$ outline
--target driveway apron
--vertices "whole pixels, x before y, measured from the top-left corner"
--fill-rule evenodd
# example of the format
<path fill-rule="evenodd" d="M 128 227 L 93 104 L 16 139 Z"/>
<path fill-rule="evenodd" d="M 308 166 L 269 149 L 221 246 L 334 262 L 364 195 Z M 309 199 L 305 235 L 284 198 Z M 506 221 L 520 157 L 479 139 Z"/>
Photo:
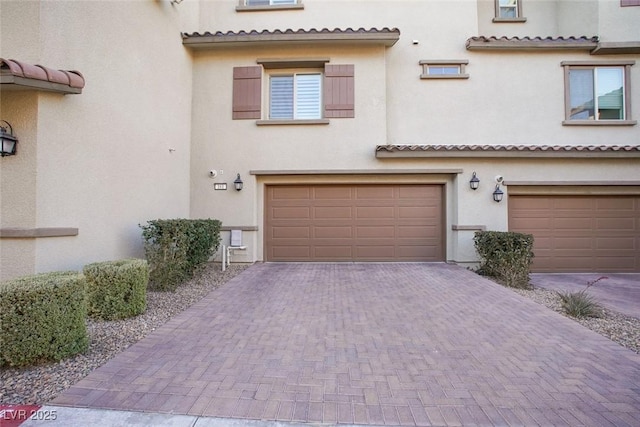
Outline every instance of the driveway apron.
<path fill-rule="evenodd" d="M 407 425 L 594 425 L 640 425 L 640 356 L 556 313 L 461 267 L 444 264 L 399 263 L 334 264 L 268 263 L 254 265 L 98 369 L 53 401 L 54 405 L 296 422 Z"/>

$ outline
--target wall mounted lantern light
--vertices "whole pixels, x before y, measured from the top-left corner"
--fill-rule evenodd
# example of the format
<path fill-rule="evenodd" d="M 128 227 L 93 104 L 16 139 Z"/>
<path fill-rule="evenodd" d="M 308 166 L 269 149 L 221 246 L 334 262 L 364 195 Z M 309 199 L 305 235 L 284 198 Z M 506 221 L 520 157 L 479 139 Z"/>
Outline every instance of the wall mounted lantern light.
<path fill-rule="evenodd" d="M 15 155 L 17 146 L 18 140 L 13 134 L 12 126 L 7 122 L 1 119 L 0 123 L 4 123 L 9 127 L 9 131 L 7 134 L 7 128 L 0 125 L 0 156 L 4 157 L 5 156 Z"/>
<path fill-rule="evenodd" d="M 234 186 L 237 191 L 241 191 L 243 188 L 243 182 L 241 178 L 239 173 L 238 172 L 237 177 L 234 181 Z"/>
<path fill-rule="evenodd" d="M 500 203 L 498 202 L 502 201 L 504 194 L 502 190 L 500 188 L 500 184 L 496 184 L 495 191 L 494 189 L 493 195 L 493 199 L 494 201 Z"/>
<path fill-rule="evenodd" d="M 480 180 L 479 179 L 477 176 L 475 171 L 474 171 L 471 179 L 469 182 L 470 188 L 473 190 L 477 190 L 479 187 Z"/>

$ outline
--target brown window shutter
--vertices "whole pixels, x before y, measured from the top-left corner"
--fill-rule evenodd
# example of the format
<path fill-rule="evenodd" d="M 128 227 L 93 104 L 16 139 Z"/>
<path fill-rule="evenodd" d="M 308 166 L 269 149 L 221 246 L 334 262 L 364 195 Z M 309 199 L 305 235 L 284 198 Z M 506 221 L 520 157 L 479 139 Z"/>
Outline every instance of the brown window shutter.
<path fill-rule="evenodd" d="M 234 67 L 233 72 L 233 119 L 261 119 L 261 88 L 262 66 L 249 66 L 247 67 Z"/>
<path fill-rule="evenodd" d="M 354 65 L 333 65 L 325 64 L 324 91 L 324 118 L 354 118 Z"/>

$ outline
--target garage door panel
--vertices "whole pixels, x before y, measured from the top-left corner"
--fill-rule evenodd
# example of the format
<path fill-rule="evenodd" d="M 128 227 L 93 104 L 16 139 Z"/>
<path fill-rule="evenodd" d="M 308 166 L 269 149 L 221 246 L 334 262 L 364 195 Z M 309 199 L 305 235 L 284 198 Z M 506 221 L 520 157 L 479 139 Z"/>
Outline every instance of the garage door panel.
<path fill-rule="evenodd" d="M 532 267 L 533 271 L 571 272 L 576 271 L 623 272 L 640 271 L 640 197 L 636 196 L 511 196 L 509 200 L 509 230 L 533 234 L 535 255 Z M 545 205 L 549 208 L 542 210 L 538 207 Z"/>
<path fill-rule="evenodd" d="M 345 206 L 337 206 L 333 207 L 313 207 L 313 217 L 317 219 L 347 219 L 352 217 L 352 208 Z"/>
<path fill-rule="evenodd" d="M 298 259 L 301 257 L 310 257 L 310 246 L 299 246 L 287 245 L 285 246 L 273 246 L 271 249 L 271 256 L 284 260 L 293 260 Z"/>
<path fill-rule="evenodd" d="M 351 185 L 301 185 L 267 186 L 265 201 L 265 251 L 267 260 L 326 261 L 444 261 L 444 235 L 442 225 L 442 185 L 429 185 L 355 184 Z M 303 198 L 288 197 L 287 190 L 303 187 L 309 191 L 294 191 L 295 195 Z M 297 211 L 303 216 L 295 219 L 296 209 L 304 207 L 308 210 Z M 287 244 L 297 245 L 295 250 L 286 250 Z M 277 188 L 278 200 L 272 197 Z M 281 230 L 290 226 L 293 230 L 285 231 Z M 304 245 L 305 251 L 299 250 Z"/>
<path fill-rule="evenodd" d="M 336 238 L 349 239 L 353 237 L 352 232 L 352 227 L 347 225 L 343 226 L 313 226 L 313 236 L 316 238 Z"/>
<path fill-rule="evenodd" d="M 310 189 L 305 187 L 289 188 L 283 189 L 285 188 L 274 187 L 271 196 L 272 200 L 301 200 L 308 199 L 310 195 Z"/>
<path fill-rule="evenodd" d="M 277 208 L 272 208 L 271 214 L 273 219 L 298 219 L 303 218 L 305 219 L 310 218 L 311 210 L 307 207 L 281 207 Z"/>
<path fill-rule="evenodd" d="M 323 200 L 327 199 L 332 200 L 352 200 L 352 192 L 351 188 L 347 187 L 333 187 L 329 188 L 325 187 L 317 187 L 313 189 L 314 199 L 319 200 Z"/>
<path fill-rule="evenodd" d="M 309 238 L 311 233 L 309 227 L 305 226 L 293 226 L 281 227 L 275 226 L 271 228 L 272 232 L 272 238 Z"/>
<path fill-rule="evenodd" d="M 430 226 L 422 226 L 409 225 L 405 226 L 397 226 L 397 234 L 399 238 L 434 238 L 438 239 L 440 236 L 441 230 L 438 226 L 434 225 Z"/>
<path fill-rule="evenodd" d="M 395 238 L 395 227 L 391 225 L 386 226 L 359 226 L 355 227 L 356 233 L 357 238 Z"/>
<path fill-rule="evenodd" d="M 355 192 L 355 200 L 379 199 L 386 200 L 393 199 L 394 197 L 395 188 L 391 186 L 364 186 L 360 187 L 356 187 Z"/>
<path fill-rule="evenodd" d="M 344 246 L 336 245 L 334 246 L 329 245 L 325 246 L 313 246 L 313 258 L 317 260 L 339 260 L 343 258 L 353 258 L 353 252 L 351 246 Z"/>
<path fill-rule="evenodd" d="M 395 211 L 394 207 L 356 207 L 355 211 L 356 213 L 356 219 L 377 219 L 375 218 L 393 219 L 395 216 Z"/>
<path fill-rule="evenodd" d="M 597 229 L 601 231 L 616 231 L 629 232 L 633 233 L 635 226 L 635 220 L 631 218 L 609 218 L 605 219 L 599 218 L 596 222 Z"/>

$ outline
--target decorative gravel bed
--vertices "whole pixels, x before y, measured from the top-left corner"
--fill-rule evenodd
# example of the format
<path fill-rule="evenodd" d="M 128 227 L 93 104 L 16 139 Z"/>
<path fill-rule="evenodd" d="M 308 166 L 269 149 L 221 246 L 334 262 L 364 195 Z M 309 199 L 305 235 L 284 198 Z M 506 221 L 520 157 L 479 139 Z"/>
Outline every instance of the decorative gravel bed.
<path fill-rule="evenodd" d="M 167 292 L 147 292 L 147 309 L 145 313 L 136 317 L 119 321 L 87 321 L 91 342 L 88 352 L 60 362 L 18 369 L 12 368 L 0 370 L 0 403 L 21 404 L 42 404 L 51 400 L 95 369 L 167 321 L 174 315 L 182 311 L 244 270 L 248 266 L 238 264 L 232 265 L 224 272 L 220 271 L 220 264 L 210 264 L 199 276 L 179 287 L 175 293 Z M 603 308 L 602 318 L 574 319 L 583 325 L 635 352 L 640 354 L 640 319 L 619 314 Z M 555 311 L 562 313 L 559 296 L 554 292 L 540 288 L 525 290 L 512 288 L 514 292 L 524 296 Z"/>
<path fill-rule="evenodd" d="M 567 316 L 584 326 L 637 353 L 640 353 L 640 318 L 628 316 L 603 308 L 599 318 L 575 318 Z M 510 288 L 519 294 L 531 299 L 536 302 L 566 316 L 561 306 L 561 299 L 555 291 L 540 288 L 534 288 L 529 290 Z"/>
<path fill-rule="evenodd" d="M 87 326 L 90 338 L 90 346 L 87 352 L 62 361 L 58 363 L 50 363 L 23 368 L 0 368 L 0 403 L 13 404 L 43 404 L 51 400 L 113 357 L 163 324 L 173 316 L 185 309 L 244 270 L 248 265 L 232 264 L 225 272 L 221 272 L 221 264 L 210 263 L 198 276 L 178 288 L 176 292 L 160 292 L 148 291 L 147 296 L 147 308 L 144 314 L 131 318 L 117 321 L 101 321 L 87 320 Z"/>

